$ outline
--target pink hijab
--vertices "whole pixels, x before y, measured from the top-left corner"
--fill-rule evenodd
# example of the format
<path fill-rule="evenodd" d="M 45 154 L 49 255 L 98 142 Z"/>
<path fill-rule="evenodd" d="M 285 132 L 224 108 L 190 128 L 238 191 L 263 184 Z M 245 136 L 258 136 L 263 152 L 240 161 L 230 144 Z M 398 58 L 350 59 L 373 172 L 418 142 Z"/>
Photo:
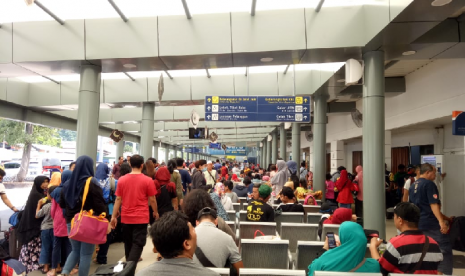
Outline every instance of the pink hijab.
<path fill-rule="evenodd" d="M 363 201 L 363 169 L 361 165 L 360 165 L 356 167 L 357 176 L 356 174 L 355 180 L 359 183 L 358 184 L 359 190 L 357 195 L 357 199 Z"/>

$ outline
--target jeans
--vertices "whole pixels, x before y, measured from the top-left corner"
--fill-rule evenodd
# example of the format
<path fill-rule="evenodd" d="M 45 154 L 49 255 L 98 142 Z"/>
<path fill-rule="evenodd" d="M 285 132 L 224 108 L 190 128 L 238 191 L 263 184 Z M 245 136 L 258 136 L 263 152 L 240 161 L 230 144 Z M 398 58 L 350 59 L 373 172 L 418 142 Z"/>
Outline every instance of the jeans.
<path fill-rule="evenodd" d="M 42 230 L 41 233 L 41 240 L 42 242 L 40 256 L 39 260 L 39 264 L 51 264 L 52 255 L 53 247 L 54 234 L 53 233 L 53 227 L 52 229 Z"/>
<path fill-rule="evenodd" d="M 141 255 L 147 239 L 147 224 L 124 224 L 123 227 L 124 241 L 125 253 L 126 261 L 131 261 L 138 262 Z"/>
<path fill-rule="evenodd" d="M 340 203 L 339 206 L 341 208 L 346 208 L 351 209 L 351 204 L 344 204 Z"/>
<path fill-rule="evenodd" d="M 452 275 L 453 271 L 453 259 L 452 246 L 450 242 L 450 239 L 449 234 L 443 234 L 438 230 L 424 230 L 423 233 L 428 236 L 435 240 L 438 244 L 440 248 L 443 255 L 443 261 L 439 263 L 438 271 L 443 273 L 444 274 L 448 275 Z"/>
<path fill-rule="evenodd" d="M 63 274 L 69 275 L 72 269 L 79 263 L 79 276 L 88 276 L 89 274 L 90 266 L 92 257 L 95 247 L 95 245 L 70 239 L 69 239 L 71 244 L 72 250 L 67 259 L 64 267 L 62 271 L 62 275 Z M 69 234 L 71 227 L 71 223 L 67 224 L 68 232 Z"/>
<path fill-rule="evenodd" d="M 113 234 L 111 233 L 107 235 L 107 240 L 105 244 L 100 244 L 99 246 L 99 250 L 96 258 L 98 264 L 107 264 L 107 255 L 109 247 L 112 242 L 112 238 Z"/>
<path fill-rule="evenodd" d="M 52 269 L 56 269 L 61 262 L 62 264 L 62 260 L 66 261 L 71 251 L 71 244 L 68 238 L 69 237 L 56 237 L 55 235 L 53 244 L 52 263 Z"/>

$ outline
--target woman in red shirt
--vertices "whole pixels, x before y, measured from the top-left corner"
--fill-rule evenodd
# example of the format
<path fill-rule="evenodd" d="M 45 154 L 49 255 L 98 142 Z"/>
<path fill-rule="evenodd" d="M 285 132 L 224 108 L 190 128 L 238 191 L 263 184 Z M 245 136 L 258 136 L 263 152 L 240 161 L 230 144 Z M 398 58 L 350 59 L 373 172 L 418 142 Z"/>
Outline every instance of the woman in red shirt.
<path fill-rule="evenodd" d="M 341 208 L 351 208 L 351 204 L 354 202 L 353 197 L 351 191 L 354 190 L 354 186 L 350 179 L 349 180 L 347 170 L 342 170 L 339 178 L 336 183 L 336 187 L 339 192 L 337 199 L 337 201 L 339 204 Z"/>

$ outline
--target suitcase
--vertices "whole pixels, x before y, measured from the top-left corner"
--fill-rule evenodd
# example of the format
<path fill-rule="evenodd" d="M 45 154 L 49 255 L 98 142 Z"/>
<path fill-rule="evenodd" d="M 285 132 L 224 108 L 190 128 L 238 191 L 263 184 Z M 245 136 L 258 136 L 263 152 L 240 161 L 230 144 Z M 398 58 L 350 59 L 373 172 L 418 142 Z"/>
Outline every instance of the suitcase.
<path fill-rule="evenodd" d="M 11 258 L 18 259 L 19 257 L 22 245 L 23 244 L 20 244 L 17 233 L 17 231 L 15 228 L 11 227 L 9 231 L 9 254 Z"/>
<path fill-rule="evenodd" d="M 135 274 L 136 269 L 137 265 L 137 262 L 131 262 L 133 261 L 129 262 L 123 262 L 124 268 L 121 272 L 117 273 L 113 272 L 114 267 L 118 264 L 103 265 L 99 266 L 96 270 L 94 274 L 91 274 L 91 276 L 113 276 L 111 275 L 120 276 L 134 276 Z"/>

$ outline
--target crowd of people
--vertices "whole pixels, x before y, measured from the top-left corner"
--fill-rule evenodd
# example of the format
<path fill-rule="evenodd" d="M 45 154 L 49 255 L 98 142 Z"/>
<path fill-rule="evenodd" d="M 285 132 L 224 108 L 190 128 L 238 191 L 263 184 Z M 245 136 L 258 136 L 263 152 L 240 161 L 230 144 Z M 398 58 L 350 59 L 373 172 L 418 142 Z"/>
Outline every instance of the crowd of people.
<path fill-rule="evenodd" d="M 400 234 L 390 240 L 384 253 L 380 255 L 378 247 L 385 241 L 377 238 L 370 239 L 362 227 L 363 207 L 363 171 L 361 166 L 357 166 L 355 177 L 340 166 L 335 174 L 326 176 L 326 191 L 314 191 L 313 176 L 303 161 L 298 169 L 297 162 L 280 160 L 264 169 L 258 164 L 201 160 L 192 162 L 177 158 L 158 165 L 157 159 L 133 155 L 126 158 L 121 157 L 111 170 L 106 164 L 100 163 L 94 173 L 94 162 L 89 156 L 80 156 L 67 171 L 53 173 L 51 179 L 45 176 L 37 176 L 16 228 L 22 245 L 19 259 L 26 267 L 28 272 L 40 269 L 49 276 L 78 274 L 88 276 L 91 262 L 106 264 L 109 244 L 119 238 L 123 241 L 126 261 L 139 262 L 149 232 L 159 261 L 140 271 L 137 275 L 217 275 L 204 267 L 230 267 L 232 272 L 244 267 L 236 243 L 236 236 L 226 222 L 229 218 L 227 213 L 242 196 L 248 198 L 247 220 L 254 222 L 272 222 L 284 212 L 304 212 L 304 205 L 318 205 L 317 200 L 322 200 L 319 236 L 326 243 L 317 258 L 309 263 L 308 275 L 312 276 L 314 271 L 370 272 L 432 274 L 441 273 L 452 275 L 452 251 L 447 232 L 453 219 L 447 217 L 440 212 L 439 192 L 434 181 L 437 170 L 430 164 L 409 168 L 406 174 L 398 173 L 387 187 L 387 194 L 395 196 L 394 223 Z M 92 210 L 95 215 L 103 214 L 109 221 L 106 244 L 99 244 L 96 259 L 92 259 L 96 245 L 68 238 L 72 220 L 81 209 Z M 341 224 L 336 241 L 337 247 L 330 250 L 327 237 L 322 236 L 321 228 L 326 224 Z M 368 242 L 372 258 L 364 258 Z M 4 187 L 0 184 L 0 194 L 8 206 L 9 201 L 4 199 Z M 4 172 L 0 171 L 0 181 Z"/>

